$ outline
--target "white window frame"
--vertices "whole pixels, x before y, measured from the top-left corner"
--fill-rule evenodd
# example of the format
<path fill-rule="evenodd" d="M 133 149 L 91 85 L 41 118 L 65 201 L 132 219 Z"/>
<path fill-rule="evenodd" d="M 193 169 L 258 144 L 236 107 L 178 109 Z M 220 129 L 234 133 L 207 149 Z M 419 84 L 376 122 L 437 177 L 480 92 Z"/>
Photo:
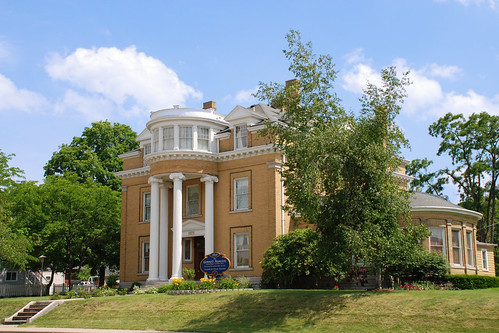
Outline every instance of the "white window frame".
<path fill-rule="evenodd" d="M 234 268 L 249 268 L 250 266 L 250 245 L 249 243 L 250 241 L 248 232 L 241 232 L 239 233 L 234 233 Z M 249 265 L 238 265 L 238 260 L 241 252 L 247 252 L 248 264 Z M 246 249 L 238 249 L 238 239 L 241 239 L 242 236 L 242 240 L 244 243 L 244 238 L 246 239 L 247 247 Z"/>
<path fill-rule="evenodd" d="M 193 242 L 192 238 L 184 238 L 183 241 L 182 251 L 183 255 L 183 262 L 192 262 L 192 254 L 193 250 L 192 246 Z"/>
<path fill-rule="evenodd" d="M 454 265 L 462 266 L 463 264 L 462 242 L 461 235 L 461 230 L 459 229 L 453 229 L 451 230 L 452 240 L 451 242 L 452 246 L 452 260 Z M 455 263 L 454 252 L 456 250 L 458 250 L 458 261 L 460 262 Z M 458 242 L 457 241 L 457 246 L 454 245 L 454 235 L 457 234 L 457 238 Z"/>
<path fill-rule="evenodd" d="M 179 126 L 179 149 L 192 150 L 193 148 L 193 131 L 192 126 Z"/>
<path fill-rule="evenodd" d="M 163 132 L 163 150 L 173 150 L 174 148 L 174 126 L 170 126 L 162 128 Z"/>
<path fill-rule="evenodd" d="M 148 266 L 146 271 L 146 258 L 148 261 L 150 266 L 150 243 L 149 241 L 145 241 L 143 242 L 142 243 L 141 251 L 142 263 L 141 272 L 143 273 L 147 273 L 149 272 L 149 268 Z M 146 245 L 148 249 L 148 254 L 146 257 Z"/>
<path fill-rule="evenodd" d="M 150 221 L 151 211 L 151 192 L 145 192 L 143 195 L 143 222 L 148 222 Z M 149 197 L 149 200 L 146 198 Z"/>
<path fill-rule="evenodd" d="M 158 152 L 159 150 L 159 131 L 158 129 L 154 129 L 152 135 L 152 152 Z"/>
<path fill-rule="evenodd" d="M 242 124 L 240 125 L 236 125 L 234 128 L 234 145 L 235 149 L 238 149 L 247 148 L 248 144 L 247 143 L 247 126 L 246 124 Z"/>
<path fill-rule="evenodd" d="M 466 231 L 467 250 L 468 260 L 467 264 L 472 267 L 474 266 L 473 246 L 473 232 L 469 230 Z"/>
<path fill-rule="evenodd" d="M 149 143 L 150 144 L 145 144 L 144 147 L 144 155 L 147 155 L 151 153 L 151 144 Z"/>
<path fill-rule="evenodd" d="M 489 271 L 488 262 L 488 254 L 486 249 L 481 249 L 482 261 L 482 270 L 485 271 Z"/>
<path fill-rule="evenodd" d="M 239 178 L 235 178 L 234 181 L 234 209 L 235 211 L 242 210 L 248 210 L 249 208 L 249 178 L 247 177 L 243 177 Z M 246 206 L 239 206 L 239 202 L 238 198 L 243 196 L 246 196 Z M 246 192 L 240 192 L 240 186 L 237 184 L 244 181 L 246 181 Z"/>
<path fill-rule="evenodd" d="M 199 207 L 200 193 L 199 184 L 194 184 L 196 185 L 190 185 L 186 186 L 186 216 L 195 216 L 199 215 Z M 190 200 L 190 192 L 195 189 L 197 189 L 197 200 Z M 191 211 L 194 210 L 196 211 Z"/>
<path fill-rule="evenodd" d="M 5 276 L 5 281 L 7 282 L 11 282 L 18 281 L 19 275 L 17 271 L 6 271 Z M 14 276 L 14 278 L 11 277 Z M 10 279 L 9 277 L 10 274 Z"/>
<path fill-rule="evenodd" d="M 445 228 L 439 227 L 430 227 L 429 230 L 431 233 L 430 237 L 429 238 L 429 250 L 439 252 L 432 248 L 432 244 L 431 237 L 433 237 L 437 232 L 442 240 L 442 244 L 441 253 L 444 257 L 446 254 L 446 245 L 445 247 L 446 241 L 445 232 Z M 441 247 L 436 247 L 439 248 Z"/>
<path fill-rule="evenodd" d="M 209 151 L 210 143 L 210 129 L 207 127 L 198 127 L 198 136 L 197 140 L 198 150 L 207 151 Z"/>

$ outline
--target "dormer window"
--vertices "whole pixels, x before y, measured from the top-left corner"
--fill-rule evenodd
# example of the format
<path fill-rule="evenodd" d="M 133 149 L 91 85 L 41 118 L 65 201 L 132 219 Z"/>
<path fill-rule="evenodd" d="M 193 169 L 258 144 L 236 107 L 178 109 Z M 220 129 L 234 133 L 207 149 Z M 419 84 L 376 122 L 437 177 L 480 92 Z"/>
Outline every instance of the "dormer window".
<path fill-rule="evenodd" d="M 190 126 L 180 126 L 179 129 L 179 149 L 188 149 L 192 150 L 192 127 Z"/>
<path fill-rule="evenodd" d="M 248 147 L 247 146 L 247 126 L 245 125 L 237 125 L 239 126 L 235 126 L 235 149 L 239 149 Z"/>
<path fill-rule="evenodd" d="M 167 127 L 163 128 L 163 150 L 173 150 L 174 148 L 174 127 L 172 126 Z"/>

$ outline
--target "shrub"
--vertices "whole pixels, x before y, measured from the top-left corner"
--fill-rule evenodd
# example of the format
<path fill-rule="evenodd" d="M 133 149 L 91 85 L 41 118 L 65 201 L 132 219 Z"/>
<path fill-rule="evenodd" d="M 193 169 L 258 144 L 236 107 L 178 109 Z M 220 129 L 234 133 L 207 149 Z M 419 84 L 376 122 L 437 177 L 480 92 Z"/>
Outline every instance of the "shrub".
<path fill-rule="evenodd" d="M 306 229 L 299 229 L 292 231 L 287 234 L 276 237 L 270 247 L 264 254 L 262 264 L 263 271 L 262 278 L 262 286 L 270 288 L 308 288 L 316 286 L 320 277 L 327 274 L 327 263 L 318 253 L 319 232 L 308 228 Z"/>
<path fill-rule="evenodd" d="M 92 294 L 92 297 L 114 296 L 117 294 L 117 290 L 111 288 L 105 287 L 100 287 L 98 288 L 93 290 L 91 296 Z"/>
<path fill-rule="evenodd" d="M 171 284 L 165 284 L 161 285 L 161 286 L 157 288 L 158 293 L 165 293 L 170 290 L 173 290 Z"/>
<path fill-rule="evenodd" d="M 132 283 L 129 289 L 129 292 L 134 292 L 135 287 L 136 287 L 140 288 L 142 284 L 139 282 L 132 282 Z"/>
<path fill-rule="evenodd" d="M 461 289 L 479 289 L 494 288 L 499 287 L 499 277 L 486 276 L 472 275 L 447 275 L 446 278 L 452 284 L 454 288 Z"/>
<path fill-rule="evenodd" d="M 66 298 L 70 299 L 75 297 L 76 296 L 76 292 L 75 290 L 71 290 L 66 293 Z"/>
<path fill-rule="evenodd" d="M 117 275 L 109 275 L 107 279 L 107 286 L 111 288 L 113 288 L 117 286 L 117 283 L 119 279 L 119 276 Z"/>
<path fill-rule="evenodd" d="M 60 292 L 57 292 L 55 293 L 51 296 L 52 301 L 53 300 L 58 300 L 62 298 L 62 297 Z"/>
<path fill-rule="evenodd" d="M 391 266 L 387 271 L 392 276 L 407 282 L 420 282 L 427 281 L 437 283 L 441 283 L 445 281 L 445 278 L 449 271 L 449 266 L 445 258 L 437 252 L 431 252 L 421 247 L 418 251 L 410 252 L 410 255 L 405 254 L 401 254 L 400 264 Z"/>
<path fill-rule="evenodd" d="M 133 285 L 132 292 L 136 295 L 138 295 L 145 294 L 145 290 L 140 289 L 140 285 L 135 285 L 134 287 Z"/>
<path fill-rule="evenodd" d="M 206 290 L 215 289 L 216 279 L 214 278 L 201 278 L 200 281 L 199 285 L 198 283 L 198 288 L 202 290 Z"/>
<path fill-rule="evenodd" d="M 87 299 L 91 297 L 92 297 L 92 296 L 91 292 L 83 289 L 79 287 L 78 290 L 78 296 L 83 298 Z"/>
<path fill-rule="evenodd" d="M 156 294 L 158 293 L 158 289 L 155 287 L 150 287 L 146 289 L 145 292 L 147 294 Z"/>
<path fill-rule="evenodd" d="M 253 287 L 249 279 L 249 278 L 242 276 L 244 277 L 241 277 L 237 278 L 240 284 L 240 288 L 244 288 L 248 289 L 249 288 L 253 288 Z"/>
<path fill-rule="evenodd" d="M 227 277 L 220 280 L 219 280 L 217 284 L 220 289 L 236 289 L 240 288 L 240 283 L 235 279 L 231 277 Z"/>
<path fill-rule="evenodd" d="M 195 270 L 193 269 L 183 268 L 182 271 L 183 276 L 185 280 L 193 280 L 195 276 Z"/>
<path fill-rule="evenodd" d="M 118 295 L 119 295 L 123 296 L 128 294 L 128 289 L 124 288 L 118 288 L 116 291 Z"/>

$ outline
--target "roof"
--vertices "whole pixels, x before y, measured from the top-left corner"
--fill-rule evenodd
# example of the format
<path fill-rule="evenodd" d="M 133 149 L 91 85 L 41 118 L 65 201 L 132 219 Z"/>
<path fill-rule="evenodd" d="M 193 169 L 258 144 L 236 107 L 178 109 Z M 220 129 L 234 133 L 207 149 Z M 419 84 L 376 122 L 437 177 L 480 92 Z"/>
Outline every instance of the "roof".
<path fill-rule="evenodd" d="M 458 205 L 454 204 L 443 198 L 435 195 L 426 193 L 418 192 L 413 192 L 410 198 L 410 206 L 412 212 L 423 212 L 425 211 L 432 212 L 451 213 L 463 215 L 477 219 L 481 219 L 482 214 L 471 210 L 466 209 Z"/>

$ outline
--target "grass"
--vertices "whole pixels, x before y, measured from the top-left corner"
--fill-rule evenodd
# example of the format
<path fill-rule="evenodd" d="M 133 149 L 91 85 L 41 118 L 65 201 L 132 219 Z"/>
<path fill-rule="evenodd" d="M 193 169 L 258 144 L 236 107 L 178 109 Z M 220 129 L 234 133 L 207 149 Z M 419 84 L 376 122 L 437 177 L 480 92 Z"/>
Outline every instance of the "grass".
<path fill-rule="evenodd" d="M 103 297 L 65 303 L 46 315 L 34 321 L 31 325 L 46 327 L 64 327 L 113 329 L 142 329 L 207 332 L 318 332 L 324 331 L 347 332 L 367 331 L 372 332 L 499 332 L 499 288 L 480 290 L 446 291 L 412 291 L 376 292 L 315 290 L 266 290 L 226 292 L 190 295 L 167 295 L 163 294 Z M 13 301 L 0 299 L 0 308 L 3 314 L 4 305 Z"/>

